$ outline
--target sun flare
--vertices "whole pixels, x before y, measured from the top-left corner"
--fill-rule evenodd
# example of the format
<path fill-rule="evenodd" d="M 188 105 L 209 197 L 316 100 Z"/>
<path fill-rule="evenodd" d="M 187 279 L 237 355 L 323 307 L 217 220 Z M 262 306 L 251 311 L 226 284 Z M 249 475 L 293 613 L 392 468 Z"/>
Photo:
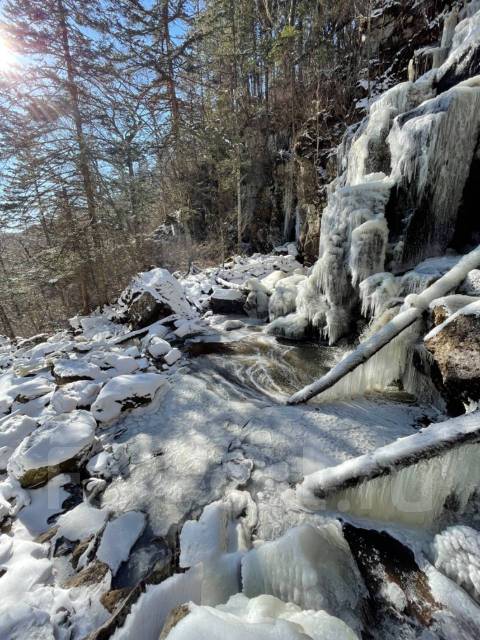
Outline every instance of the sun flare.
<path fill-rule="evenodd" d="M 9 71 L 17 62 L 17 56 L 13 50 L 10 47 L 4 38 L 0 35 L 0 72 Z"/>

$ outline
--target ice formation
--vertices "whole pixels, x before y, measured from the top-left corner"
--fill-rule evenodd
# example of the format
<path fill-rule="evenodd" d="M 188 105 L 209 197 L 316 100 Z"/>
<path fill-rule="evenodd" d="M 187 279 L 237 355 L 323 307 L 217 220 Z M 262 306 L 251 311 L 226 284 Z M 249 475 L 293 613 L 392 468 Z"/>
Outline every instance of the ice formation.
<path fill-rule="evenodd" d="M 470 270 L 480 265 L 480 246 L 457 261 L 452 268 L 420 293 L 407 295 L 400 310 L 379 331 L 364 339 L 354 351 L 348 354 L 333 368 L 321 378 L 297 392 L 287 401 L 291 404 L 299 404 L 321 394 L 324 399 L 358 395 L 377 387 L 383 388 L 393 381 L 402 377 L 405 372 L 413 344 L 418 334 L 424 312 L 430 307 L 434 300 L 441 298 L 461 284 Z M 456 313 L 478 313 L 479 302 L 475 302 Z M 436 327 L 426 338 L 431 337 L 441 328 Z M 454 313 L 446 322 L 456 318 Z"/>
<path fill-rule="evenodd" d="M 479 430 L 477 412 L 425 428 L 417 434 L 401 439 L 372 453 L 346 462 L 336 467 L 325 469 L 306 477 L 297 492 L 302 501 L 311 508 L 346 512 L 369 518 L 403 523 L 420 526 L 438 526 L 449 502 L 461 513 L 480 485 L 480 467 L 475 463 L 480 453 L 478 437 L 471 439 Z"/>
<path fill-rule="evenodd" d="M 349 130 L 338 150 L 338 163 L 343 173 L 329 186 L 328 203 L 322 214 L 319 257 L 306 283 L 298 288 L 295 305 L 290 301 L 273 306 L 271 333 L 299 337 L 302 327 L 314 326 L 328 336 L 331 344 L 350 331 L 353 310 L 357 307 L 360 296 L 363 314 L 377 316 L 410 293 L 419 292 L 432 282 L 415 266 L 426 258 L 443 254 L 453 238 L 463 193 L 468 179 L 480 128 L 480 80 L 467 76 L 478 43 L 480 28 L 480 12 L 472 6 L 460 14 L 462 21 L 457 25 L 456 9 L 447 19 L 440 50 L 444 61 L 441 67 L 416 80 L 402 83 L 390 89 L 371 104 L 367 118 L 354 130 Z M 453 85 L 445 87 L 442 83 L 453 68 L 457 75 Z M 401 275 L 384 274 L 385 269 Z"/>
<path fill-rule="evenodd" d="M 249 552 L 242 561 L 243 592 L 250 598 L 263 594 L 270 594 L 286 602 L 292 602 L 304 609 L 323 610 L 330 614 L 341 618 L 347 622 L 355 618 L 354 613 L 358 608 L 362 592 L 361 581 L 348 545 L 344 539 L 339 523 L 333 522 L 318 529 L 309 525 L 305 525 L 290 530 L 279 540 L 266 543 Z"/>
<path fill-rule="evenodd" d="M 460 585 L 478 602 L 480 602 L 480 533 L 470 527 L 457 525 L 448 528 L 436 535 L 432 545 L 431 555 L 436 568 Z"/>
<path fill-rule="evenodd" d="M 190 605 L 188 615 L 179 622 L 167 636 L 168 640 L 250 640 L 303 640 L 309 638 L 313 640 L 358 640 L 358 636 L 342 621 L 322 611 L 304 611 L 292 603 L 285 603 L 272 596 L 264 595 L 249 599 L 240 593 L 229 599 L 228 604 L 211 607 Z"/>

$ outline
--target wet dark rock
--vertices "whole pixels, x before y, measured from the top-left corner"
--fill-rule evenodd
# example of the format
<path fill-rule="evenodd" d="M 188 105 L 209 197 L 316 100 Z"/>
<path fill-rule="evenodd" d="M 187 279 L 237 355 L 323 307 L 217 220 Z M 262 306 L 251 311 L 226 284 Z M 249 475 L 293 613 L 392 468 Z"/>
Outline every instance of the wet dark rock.
<path fill-rule="evenodd" d="M 389 608 L 394 610 L 398 619 L 407 618 L 421 627 L 431 626 L 434 614 L 443 608 L 435 599 L 431 591 L 426 574 L 418 566 L 413 551 L 386 532 L 360 528 L 348 523 L 343 523 L 343 532 L 352 552 L 370 595 L 369 615 L 379 620 Z M 396 594 L 390 600 L 386 595 L 390 591 Z"/>
<path fill-rule="evenodd" d="M 434 335 L 425 342 L 427 348 L 433 356 L 434 360 L 437 365 L 442 377 L 442 383 L 449 396 L 461 400 L 480 400 L 480 318 L 475 315 L 469 315 L 459 314 L 447 323 Z"/>
<path fill-rule="evenodd" d="M 102 595 L 100 599 L 101 604 L 112 614 L 114 613 L 121 603 L 125 600 L 129 593 L 130 593 L 131 589 L 127 588 L 121 589 L 115 589 L 108 592 Z"/>
<path fill-rule="evenodd" d="M 134 330 L 143 328 L 153 323 L 158 320 L 166 318 L 174 312 L 168 304 L 157 299 L 148 292 L 140 292 L 142 293 L 133 294 L 132 299 L 129 304 L 125 319 L 129 322 Z"/>
<path fill-rule="evenodd" d="M 218 290 L 211 295 L 211 305 L 212 311 L 216 314 L 223 314 L 234 315 L 245 314 L 244 307 L 246 300 L 246 296 L 239 291 L 234 289 L 221 289 L 223 290 Z"/>

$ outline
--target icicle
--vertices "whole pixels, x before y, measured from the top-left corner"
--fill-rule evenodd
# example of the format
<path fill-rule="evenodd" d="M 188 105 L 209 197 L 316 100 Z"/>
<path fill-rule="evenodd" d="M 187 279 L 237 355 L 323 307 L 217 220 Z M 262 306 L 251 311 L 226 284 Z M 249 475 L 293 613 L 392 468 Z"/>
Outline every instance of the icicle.
<path fill-rule="evenodd" d="M 395 181 L 397 192 L 397 210 L 392 212 L 392 216 L 404 217 L 405 209 L 411 208 L 411 214 L 405 218 L 404 227 L 400 233 L 404 242 L 403 252 L 394 268 L 400 270 L 413 266 L 425 257 L 442 254 L 453 236 L 458 211 L 477 142 L 480 123 L 480 88 L 459 85 L 437 97 L 425 102 L 419 107 L 396 118 L 388 138 L 392 161 L 391 178 Z"/>
<path fill-rule="evenodd" d="M 398 297 L 400 292 L 400 280 L 390 273 L 383 272 L 377 273 L 367 278 L 361 282 L 359 287 L 362 306 L 361 312 L 365 317 L 372 315 L 375 317 L 379 317 L 387 307 L 390 301 Z"/>
<path fill-rule="evenodd" d="M 439 423 L 433 424 L 409 436 L 401 438 L 369 453 L 306 476 L 296 493 L 302 504 L 312 510 L 329 510 L 342 511 L 374 519 L 400 522 L 419 525 L 440 525 L 445 509 L 462 513 L 477 493 L 480 482 L 480 466 L 477 461 L 480 451 L 479 413 L 475 412 Z"/>
<path fill-rule="evenodd" d="M 457 511 L 461 513 L 465 508 L 469 500 L 477 490 L 480 483 L 480 466 L 478 462 L 480 454 L 480 444 L 476 443 L 457 447 L 440 456 L 425 460 L 362 483 L 353 487 L 335 493 L 327 497 L 325 505 L 328 510 L 342 511 L 368 518 L 420 526 L 439 526 L 446 504 L 454 504 Z"/>
<path fill-rule="evenodd" d="M 352 282 L 354 286 L 373 274 L 383 271 L 388 235 L 388 229 L 386 221 L 383 217 L 365 222 L 352 231 L 352 238 L 349 264 L 352 274 Z"/>
<path fill-rule="evenodd" d="M 322 402 L 363 395 L 367 392 L 384 389 L 394 382 L 401 380 L 409 354 L 409 346 L 420 334 L 421 323 L 417 322 L 394 339 L 368 360 L 327 390 L 322 393 Z"/>

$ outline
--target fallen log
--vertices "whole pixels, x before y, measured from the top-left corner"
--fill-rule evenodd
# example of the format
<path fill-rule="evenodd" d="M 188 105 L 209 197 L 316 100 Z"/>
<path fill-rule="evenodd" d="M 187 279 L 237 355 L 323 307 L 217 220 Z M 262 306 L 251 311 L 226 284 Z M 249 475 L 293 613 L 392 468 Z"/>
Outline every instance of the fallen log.
<path fill-rule="evenodd" d="M 244 287 L 246 286 L 244 284 L 240 284 L 227 281 L 222 278 L 218 276 L 216 278 L 217 285 L 218 284 L 226 288 L 231 289 L 238 290 L 244 292 L 244 293 L 249 291 L 248 287 Z"/>
<path fill-rule="evenodd" d="M 355 351 L 349 354 L 326 374 L 321 378 L 293 395 L 288 399 L 287 404 L 293 405 L 303 403 L 327 390 L 367 361 L 406 329 L 415 323 L 429 307 L 433 300 L 443 297 L 459 286 L 469 272 L 480 265 L 480 246 L 465 256 L 450 270 L 438 280 L 418 295 L 414 294 L 407 297 L 402 311 L 378 332 L 360 344 Z"/>

